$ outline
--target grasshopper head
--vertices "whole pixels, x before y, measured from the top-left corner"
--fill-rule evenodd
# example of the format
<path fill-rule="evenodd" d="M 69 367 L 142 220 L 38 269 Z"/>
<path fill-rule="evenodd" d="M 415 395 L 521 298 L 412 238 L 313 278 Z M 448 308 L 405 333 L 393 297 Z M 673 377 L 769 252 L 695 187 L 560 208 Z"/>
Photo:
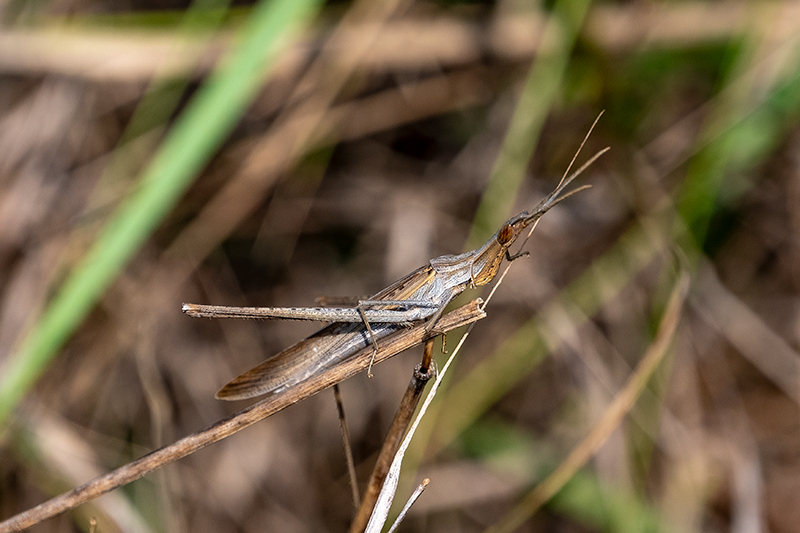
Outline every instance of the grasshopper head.
<path fill-rule="evenodd" d="M 514 243 L 520 234 L 528 224 L 526 220 L 530 217 L 527 212 L 523 212 L 508 220 L 487 243 L 477 250 L 472 267 L 472 281 L 475 286 L 485 285 L 493 279 L 499 270 L 502 260 L 510 246 Z"/>
<path fill-rule="evenodd" d="M 567 186 L 587 167 L 588 163 L 577 171 L 560 182 L 558 186 L 535 207 L 531 213 L 525 211 L 509 219 L 486 244 L 477 250 L 472 269 L 472 281 L 474 285 L 479 286 L 489 283 L 497 273 L 503 258 L 507 253 L 509 248 L 517 239 L 526 227 L 534 223 L 545 213 L 550 209 L 573 194 L 592 186 L 586 185 L 566 193 L 562 194 Z M 604 150 L 593 157 L 589 162 L 590 163 L 605 151 Z"/>

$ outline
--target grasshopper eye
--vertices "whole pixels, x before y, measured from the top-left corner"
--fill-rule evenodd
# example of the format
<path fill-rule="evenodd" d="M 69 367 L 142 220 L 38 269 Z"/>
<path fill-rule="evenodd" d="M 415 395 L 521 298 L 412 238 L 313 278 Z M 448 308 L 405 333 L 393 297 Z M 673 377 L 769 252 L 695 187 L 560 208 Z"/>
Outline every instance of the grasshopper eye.
<path fill-rule="evenodd" d="M 513 230 L 509 224 L 504 224 L 498 232 L 497 236 L 497 240 L 499 244 L 503 245 L 507 244 L 512 240 L 513 236 Z"/>

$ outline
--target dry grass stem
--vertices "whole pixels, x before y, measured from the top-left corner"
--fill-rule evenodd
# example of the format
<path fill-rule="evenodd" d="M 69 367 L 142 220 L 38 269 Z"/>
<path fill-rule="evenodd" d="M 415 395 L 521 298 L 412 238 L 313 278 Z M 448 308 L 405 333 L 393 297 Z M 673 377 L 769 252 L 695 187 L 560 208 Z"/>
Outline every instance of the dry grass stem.
<path fill-rule="evenodd" d="M 365 529 L 372 513 L 380 492 L 398 449 L 407 430 L 420 399 L 425 386 L 435 374 L 424 366 L 427 359 L 427 366 L 430 367 L 430 360 L 433 347 L 433 338 L 424 343 L 423 363 L 417 366 L 404 394 L 391 426 L 385 438 L 369 480 L 361 504 L 349 529 L 350 533 L 360 533 Z"/>
<path fill-rule="evenodd" d="M 357 510 L 360 506 L 360 496 L 354 462 L 351 442 L 346 420 L 344 407 L 338 384 L 334 384 L 333 389 L 334 395 L 340 427 L 347 466 L 348 477 L 354 510 Z"/>
<path fill-rule="evenodd" d="M 435 379 L 433 384 L 420 409 L 393 458 L 390 466 L 365 530 L 368 533 L 377 533 L 386 522 L 397 488 L 405 453 L 409 446 L 420 423 L 423 419 L 441 384 L 448 370 L 465 343 L 474 325 L 473 322 L 462 336 Z"/>
<path fill-rule="evenodd" d="M 430 483 L 430 479 L 425 478 L 417 487 L 410 497 L 387 533 L 393 533 L 402 522 L 408 512 Z"/>
<path fill-rule="evenodd" d="M 710 266 L 702 265 L 699 275 L 700 282 L 697 293 L 691 302 L 693 307 L 711 326 L 722 334 L 752 364 L 800 406 L 800 354 L 746 305 L 723 286 Z"/>
<path fill-rule="evenodd" d="M 131 482 L 165 465 L 187 456 L 243 429 L 281 410 L 364 370 L 369 366 L 373 351 L 371 346 L 360 351 L 341 365 L 315 376 L 282 394 L 270 396 L 208 427 L 87 483 L 0 523 L 0 533 L 8 533 L 30 527 Z M 425 338 L 426 324 L 422 323 L 383 339 L 374 360 L 378 363 L 422 342 Z M 443 316 L 437 324 L 436 333 L 444 333 L 471 323 L 486 316 L 479 307 L 480 301 L 476 300 Z"/>
<path fill-rule="evenodd" d="M 487 529 L 487 533 L 505 533 L 514 531 L 560 490 L 576 473 L 603 445 L 633 407 L 670 346 L 678 326 L 689 287 L 690 275 L 685 271 L 680 274 L 671 294 L 655 338 L 625 386 L 617 395 L 600 420 L 584 439 L 556 469 L 500 521 Z"/>
<path fill-rule="evenodd" d="M 178 75 L 189 73 L 199 75 L 208 71 L 229 46 L 230 35 L 224 34 L 209 41 L 204 35 L 194 39 L 177 39 L 172 31 L 162 33 L 152 32 L 145 38 L 137 32 L 79 31 L 49 29 L 6 30 L 0 38 L 0 70 L 11 73 L 67 75 L 91 80 L 135 83 L 149 80 L 157 74 Z M 422 65 L 456 66 L 473 62 L 480 57 L 481 50 L 474 43 L 486 42 L 490 53 L 502 59 L 528 60 L 539 51 L 544 19 L 540 14 L 501 16 L 485 27 L 445 17 L 435 20 L 401 20 L 390 23 L 381 29 L 381 39 L 359 65 L 359 69 L 412 69 Z M 676 5 L 660 4 L 643 9 L 641 5 L 596 6 L 585 31 L 594 44 L 611 52 L 622 52 L 646 43 L 651 46 L 690 46 L 738 37 L 753 30 L 753 7 L 742 1 L 729 1 L 721 3 L 689 2 Z M 754 30 L 783 40 L 797 34 L 800 8 L 794 3 L 771 1 L 762 3 L 761 10 L 781 9 L 781 17 L 767 26 Z M 334 51 L 343 59 L 369 41 L 364 35 L 376 29 L 376 24 L 360 24 L 343 31 Z M 288 73 L 305 61 L 311 47 L 304 43 L 285 58 L 278 72 Z"/>
<path fill-rule="evenodd" d="M 529 208 L 558 182 L 605 146 L 614 147 L 579 180 L 594 187 L 555 208 L 526 245 L 521 234 L 511 249 L 531 252 L 481 295 L 495 310 L 431 406 L 404 458 L 397 503 L 413 490 L 420 464 L 433 482 L 400 529 L 471 533 L 496 522 L 569 454 L 569 459 L 531 496 L 534 507 L 558 491 L 522 528 L 599 531 L 614 523 L 649 531 L 795 529 L 800 520 L 800 425 L 800 68 L 800 4 L 792 0 L 742 0 L 616 3 L 557 0 L 551 9 L 525 2 L 416 2 L 412 0 L 325 2 L 298 26 L 269 21 L 290 36 L 269 74 L 260 67 L 269 34 L 260 7 L 285 5 L 285 16 L 311 0 L 269 0 L 246 6 L 202 2 L 163 11 L 144 0 L 5 2 L 0 42 L 0 317 L 0 383 L 17 383 L 14 360 L 32 388 L 0 386 L 0 413 L 15 413 L 0 429 L 0 521 L 28 509 L 50 516 L 70 511 L 35 528 L 181 531 L 212 524 L 215 531 L 314 531 L 355 527 L 347 478 L 359 477 L 362 494 L 384 435 L 394 450 L 408 422 L 389 429 L 409 379 L 405 356 L 340 387 L 347 404 L 348 462 L 342 461 L 342 438 L 325 397 L 310 400 L 217 446 L 207 445 L 342 378 L 344 366 L 332 370 L 319 385 L 244 407 L 213 399 L 223 382 L 318 329 L 306 321 L 190 320 L 178 311 L 183 300 L 238 305 L 309 305 L 317 295 L 368 295 L 435 258 L 495 229 L 517 210 Z M 659 344 L 652 342 L 672 283 L 674 253 L 685 257 L 693 284 L 670 352 L 621 425 L 595 454 L 601 428 L 574 452 L 562 443 L 580 441 L 604 415 L 611 426 L 628 405 L 610 404 Z M 115 211 L 147 190 L 135 177 L 153 166 L 164 169 L 153 205 L 129 210 L 140 230 L 114 232 Z M 16 357 L 31 331 L 51 332 L 39 358 Z M 180 458 L 173 466 L 77 508 L 70 507 Z M 573 147 L 602 108 L 607 111 L 576 159 Z M 67 291 L 75 264 L 87 267 L 75 293 Z M 167 150 L 179 133 L 193 149 Z M 222 88 L 210 105 L 198 106 L 214 87 Z M 381 458 L 380 480 L 393 460 Z M 563 479 L 594 455 L 562 488 Z"/>

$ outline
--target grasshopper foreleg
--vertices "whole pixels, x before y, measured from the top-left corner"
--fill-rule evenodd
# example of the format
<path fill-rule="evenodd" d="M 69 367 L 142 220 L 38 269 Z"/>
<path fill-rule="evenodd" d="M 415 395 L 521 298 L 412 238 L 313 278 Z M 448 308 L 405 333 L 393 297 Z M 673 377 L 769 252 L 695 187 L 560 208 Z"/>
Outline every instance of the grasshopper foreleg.
<path fill-rule="evenodd" d="M 509 250 L 506 250 L 505 255 L 506 259 L 510 262 L 512 262 L 517 259 L 523 257 L 528 256 L 531 254 L 527 251 L 521 251 L 514 254 L 510 254 Z"/>
<path fill-rule="evenodd" d="M 368 370 L 368 378 L 373 376 L 371 371 L 378 348 L 377 342 L 364 309 L 385 306 L 399 306 L 406 307 L 410 311 L 415 308 L 418 310 L 435 308 L 439 306 L 435 302 L 424 300 L 361 300 L 356 307 L 370 338 L 373 347 L 373 351 Z M 420 310 L 418 319 L 425 318 L 429 313 Z M 440 315 L 441 308 L 436 312 Z"/>
<path fill-rule="evenodd" d="M 372 374 L 371 369 L 373 365 L 375 357 L 378 351 L 377 341 L 364 311 L 363 307 L 360 304 L 357 308 L 359 313 L 366 328 L 372 344 L 373 350 L 370 362 L 368 369 L 368 377 L 371 379 L 373 375 Z"/>

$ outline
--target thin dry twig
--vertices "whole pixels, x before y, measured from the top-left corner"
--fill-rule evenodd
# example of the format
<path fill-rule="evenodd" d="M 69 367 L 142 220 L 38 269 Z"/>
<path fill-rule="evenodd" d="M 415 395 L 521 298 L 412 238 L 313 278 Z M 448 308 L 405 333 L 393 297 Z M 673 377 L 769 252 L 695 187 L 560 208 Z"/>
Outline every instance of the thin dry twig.
<path fill-rule="evenodd" d="M 281 394 L 268 396 L 264 399 L 210 426 L 106 474 L 0 523 L 0 533 L 8 533 L 28 528 L 133 481 L 163 466 L 171 463 L 235 433 L 285 408 L 365 370 L 369 365 L 374 349 L 370 346 L 360 351 L 340 365 L 314 376 Z M 383 361 L 409 348 L 421 343 L 431 336 L 447 332 L 483 318 L 485 314 L 480 308 L 481 301 L 477 299 L 443 316 L 433 332 L 426 333 L 427 324 L 423 322 L 383 339 L 375 358 L 376 363 Z"/>
<path fill-rule="evenodd" d="M 500 521 L 488 529 L 486 533 L 503 533 L 512 531 L 518 527 L 559 491 L 608 439 L 634 405 L 648 381 L 668 350 L 677 328 L 688 291 L 690 279 L 688 272 L 682 271 L 674 287 L 654 340 L 625 386 L 607 409 L 603 417 L 583 440 L 558 467 L 540 484 L 532 491 Z"/>
<path fill-rule="evenodd" d="M 119 29 L 70 31 L 47 26 L 43 28 L 5 28 L 0 38 L 0 71 L 7 73 L 64 75 L 91 80 L 139 83 L 165 71 L 169 75 L 202 75 L 210 69 L 230 44 L 231 35 L 224 31 L 214 38 L 176 37 L 172 28 L 160 34 L 151 28 L 145 40 L 139 32 Z M 435 65 L 444 69 L 478 60 L 482 52 L 504 60 L 528 59 L 542 50 L 541 34 L 546 16 L 540 12 L 526 14 L 516 13 L 512 15 L 501 15 L 483 28 L 472 22 L 445 15 L 432 20 L 406 18 L 390 22 L 381 31 L 381 38 L 358 68 L 383 71 L 418 69 L 420 65 Z M 620 52 L 646 44 L 651 45 L 689 47 L 715 40 L 722 41 L 753 31 L 752 3 L 736 1 L 714 3 L 688 2 L 677 4 L 622 5 L 602 5 L 594 7 L 584 32 L 595 46 L 608 52 Z M 784 15 L 778 22 L 767 25 L 757 20 L 756 30 L 783 38 L 797 34 L 800 7 L 795 3 L 783 2 Z M 318 33 L 290 52 L 279 67 L 278 76 L 283 78 L 316 49 L 313 43 L 321 38 Z M 341 58 L 353 53 L 363 41 L 365 32 L 361 25 L 348 29 L 335 51 Z M 774 2 L 760 2 L 765 10 L 779 4 Z M 483 50 L 474 44 L 483 42 Z"/>
<path fill-rule="evenodd" d="M 422 363 L 416 367 L 382 447 L 367 486 L 363 499 L 356 515 L 349 529 L 350 533 L 360 533 L 365 529 L 393 460 L 411 421 L 420 399 L 425 386 L 435 373 L 430 370 L 431 357 L 433 348 L 433 338 L 425 342 Z"/>
<path fill-rule="evenodd" d="M 438 374 L 416 417 L 412 423 L 393 459 L 366 528 L 367 533 L 377 532 L 385 523 L 396 491 L 404 456 L 417 429 L 429 406 L 435 397 L 439 387 L 456 356 L 460 351 L 475 324 L 471 323 L 453 351 Z"/>
<path fill-rule="evenodd" d="M 363 530 L 366 525 L 368 529 L 377 527 L 381 516 L 385 516 L 391 503 L 405 448 L 410 440 L 417 425 L 421 419 L 427 406 L 435 395 L 438 386 L 444 374 L 465 341 L 471 331 L 471 326 L 461 338 L 456 348 L 448 359 L 442 371 L 442 375 L 438 377 L 419 414 L 401 447 L 399 439 L 396 444 L 392 442 L 391 451 L 385 446 L 381 453 L 381 461 L 377 464 L 365 499 L 353 524 L 350 529 L 350 533 L 357 533 Z M 584 138 L 560 181 L 559 186 L 566 180 L 570 181 L 582 173 L 597 159 L 606 152 L 609 148 L 600 151 L 593 156 L 583 165 L 571 175 L 567 177 L 574 163 L 601 116 L 602 111 L 595 120 Z M 502 283 L 513 262 L 509 261 L 501 275 L 481 308 L 485 309 L 488 302 Z M 422 362 L 429 361 L 432 344 L 430 340 L 426 345 L 426 350 Z M 532 225 L 522 245 L 523 247 L 538 224 L 538 219 Z M 562 196 L 561 200 L 590 186 L 583 186 Z M 380 511 L 376 504 L 380 498 L 382 502 Z M 401 432 L 396 438 L 403 437 Z M 387 477 L 391 471 L 392 478 Z M 406 427 L 409 421 L 405 421 Z"/>
<path fill-rule="evenodd" d="M 405 517 L 407 513 L 426 488 L 430 482 L 430 478 L 425 478 L 417 487 L 415 491 L 411 495 L 392 526 L 387 533 L 393 533 Z"/>
<path fill-rule="evenodd" d="M 709 324 L 718 331 L 756 368 L 773 382 L 790 398 L 800 405 L 800 357 L 794 348 L 768 325 L 740 299 L 723 285 L 710 265 L 703 263 L 699 269 L 698 293 L 691 301 L 692 308 Z"/>
<path fill-rule="evenodd" d="M 333 390 L 343 443 L 345 455 L 353 505 L 353 509 L 356 510 L 360 507 L 360 499 L 354 461 L 348 428 L 346 420 L 343 402 L 338 384 L 334 384 Z"/>

